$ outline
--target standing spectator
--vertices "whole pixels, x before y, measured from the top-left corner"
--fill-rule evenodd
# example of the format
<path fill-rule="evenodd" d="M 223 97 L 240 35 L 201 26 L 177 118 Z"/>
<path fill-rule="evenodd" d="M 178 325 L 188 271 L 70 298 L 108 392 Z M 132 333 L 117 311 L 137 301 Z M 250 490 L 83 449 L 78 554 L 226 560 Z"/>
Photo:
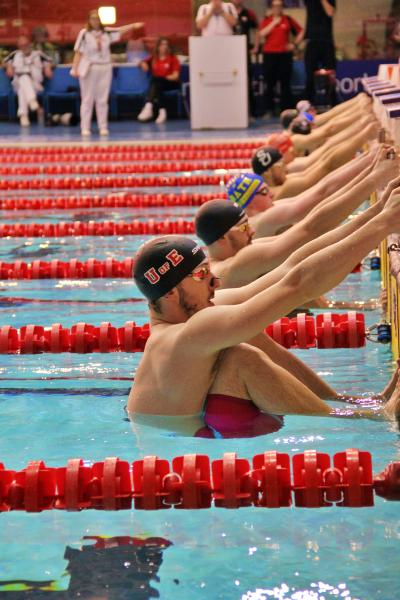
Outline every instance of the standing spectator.
<path fill-rule="evenodd" d="M 246 35 L 247 41 L 247 54 L 248 76 L 248 90 L 250 111 L 252 114 L 254 107 L 254 102 L 252 86 L 251 71 L 251 51 L 253 47 L 251 36 L 251 31 L 253 30 L 257 31 L 258 27 L 258 22 L 257 17 L 253 11 L 245 7 L 241 0 L 233 0 L 233 5 L 234 5 L 238 15 L 238 21 L 234 31 L 240 35 Z"/>
<path fill-rule="evenodd" d="M 238 21 L 238 15 L 235 6 L 231 3 L 220 0 L 211 0 L 206 4 L 204 4 L 199 7 L 196 19 L 196 25 L 201 32 L 201 36 L 208 36 L 231 35 L 234 33 L 234 29 Z"/>
<path fill-rule="evenodd" d="M 281 109 L 284 110 L 293 106 L 293 102 L 290 84 L 291 80 L 293 60 L 293 51 L 303 38 L 303 30 L 299 23 L 291 17 L 283 13 L 283 0 L 271 0 L 271 15 L 265 17 L 260 25 L 259 36 L 264 39 L 263 49 L 264 63 L 264 75 L 267 86 L 266 105 L 268 113 L 272 114 L 275 108 L 274 103 L 275 87 L 278 82 L 280 83 L 281 97 L 280 99 Z M 291 36 L 294 36 L 294 41 L 291 43 Z"/>
<path fill-rule="evenodd" d="M 146 102 L 142 110 L 138 116 L 139 121 L 147 121 L 153 118 L 154 108 L 159 110 L 156 123 L 161 124 L 165 122 L 167 118 L 167 114 L 165 106 L 165 98 L 164 93 L 168 91 L 178 89 L 180 85 L 179 81 L 180 73 L 180 63 L 171 48 L 168 38 L 164 37 L 160 37 L 157 41 L 153 54 L 147 59 L 139 64 L 143 70 L 150 72 L 151 76 L 150 87 Z"/>
<path fill-rule="evenodd" d="M 30 125 L 29 114 L 29 110 L 38 113 L 39 118 L 42 114 L 42 110 L 39 105 L 37 93 L 43 90 L 43 83 L 44 77 L 51 78 L 52 74 L 51 65 L 51 58 L 39 50 L 33 50 L 30 39 L 25 35 L 18 36 L 17 45 L 18 49 L 7 56 L 4 61 L 6 68 L 7 75 L 12 79 L 12 85 L 18 96 L 18 114 L 21 126 L 25 127 Z"/>
<path fill-rule="evenodd" d="M 306 86 L 305 95 L 307 99 L 313 102 L 315 93 L 314 82 L 314 73 L 317 69 L 322 68 L 329 70 L 336 70 L 336 61 L 333 34 L 333 18 L 336 6 L 336 0 L 305 0 L 305 4 L 307 12 L 305 38 L 307 42 L 304 56 L 306 73 Z"/>
<path fill-rule="evenodd" d="M 81 104 L 81 131 L 83 136 L 89 136 L 91 133 L 90 129 L 93 110 L 95 105 L 98 126 L 100 131 L 100 135 L 108 135 L 108 100 L 112 76 L 110 45 L 120 39 L 121 35 L 133 29 L 142 27 L 143 23 L 134 23 L 116 28 L 104 27 L 99 17 L 97 9 L 89 13 L 87 26 L 79 32 L 74 48 L 75 53 L 71 70 L 71 75 L 79 78 L 82 99 Z"/>

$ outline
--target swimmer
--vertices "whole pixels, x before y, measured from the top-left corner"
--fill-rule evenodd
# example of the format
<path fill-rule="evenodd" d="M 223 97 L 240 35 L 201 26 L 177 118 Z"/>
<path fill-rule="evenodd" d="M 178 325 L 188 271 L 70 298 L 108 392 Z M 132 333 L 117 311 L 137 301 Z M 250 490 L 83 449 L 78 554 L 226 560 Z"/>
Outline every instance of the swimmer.
<path fill-rule="evenodd" d="M 265 288 L 264 277 L 242 288 L 218 291 L 218 281 L 210 270 L 209 261 L 200 247 L 190 239 L 179 236 L 167 236 L 146 242 L 139 250 L 134 271 L 135 282 L 149 302 L 151 333 L 135 376 L 135 380 L 128 399 L 128 410 L 134 417 L 134 413 L 161 415 L 194 415 L 204 412 L 207 418 L 207 397 L 231 397 L 240 402 L 250 402 L 260 411 L 277 415 L 292 414 L 327 415 L 331 413 L 330 406 L 292 374 L 276 364 L 261 350 L 250 342 L 263 331 L 265 326 L 311 298 L 318 296 L 336 285 L 383 239 L 400 228 L 400 187 L 391 193 L 382 211 L 374 206 L 355 218 L 347 229 L 351 233 L 339 241 L 329 232 L 325 237 L 323 248 L 300 261 L 285 273 L 281 270 L 277 284 Z M 396 398 L 387 403 L 387 410 L 391 417 L 400 412 L 400 400 Z"/>
<path fill-rule="evenodd" d="M 273 236 L 283 228 L 298 223 L 295 232 L 301 234 L 296 238 L 288 234 L 283 239 L 285 248 L 288 240 L 297 239 L 299 244 L 319 235 L 338 224 L 359 206 L 376 190 L 384 187 L 392 178 L 400 164 L 399 159 L 387 159 L 388 151 L 386 147 L 382 147 L 377 154 L 358 159 L 337 173 L 337 179 L 343 182 L 340 190 L 335 189 L 337 184 L 332 176 L 326 181 L 319 184 L 307 192 L 292 199 L 274 200 L 267 184 L 260 175 L 243 174 L 232 177 L 227 184 L 227 193 L 230 200 L 237 203 L 245 210 L 254 233 L 255 239 Z M 334 190 L 330 194 L 322 195 L 323 187 Z M 207 213 L 208 202 L 199 211 Z M 374 155 L 374 162 L 370 163 L 370 157 Z M 354 176 L 348 181 L 350 173 Z M 277 242 L 276 238 L 270 241 Z M 302 228 L 305 238 L 301 233 Z"/>
<path fill-rule="evenodd" d="M 340 144 L 333 148 L 318 160 L 311 163 L 304 171 L 288 173 L 288 168 L 283 164 L 282 156 L 275 148 L 261 147 L 254 152 L 251 162 L 252 169 L 257 174 L 262 175 L 273 189 L 275 199 L 287 198 L 295 196 L 307 190 L 324 178 L 349 162 L 366 143 L 376 139 L 379 127 L 377 121 L 367 122 L 361 118 L 357 123 L 346 129 L 346 139 Z M 299 153 L 298 145 L 296 145 L 296 140 L 292 138 L 296 152 Z M 299 138 L 308 138 L 309 136 L 298 135 Z M 269 151 L 274 155 L 268 158 Z"/>

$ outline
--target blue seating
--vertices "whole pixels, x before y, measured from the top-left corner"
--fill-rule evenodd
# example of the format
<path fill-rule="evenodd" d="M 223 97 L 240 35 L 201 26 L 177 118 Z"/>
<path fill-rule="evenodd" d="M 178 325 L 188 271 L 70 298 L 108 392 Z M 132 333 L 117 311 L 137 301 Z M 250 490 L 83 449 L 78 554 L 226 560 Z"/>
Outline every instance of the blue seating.
<path fill-rule="evenodd" d="M 51 114 L 65 112 L 73 112 L 78 115 L 80 111 L 80 93 L 78 80 L 70 75 L 70 66 L 58 66 L 54 71 L 51 79 L 46 82 L 45 89 L 43 96 L 43 103 L 46 114 Z M 69 110 L 65 110 L 68 105 Z"/>
<path fill-rule="evenodd" d="M 0 68 L 0 112 L 11 120 L 16 118 L 16 114 L 15 95 L 9 78 L 6 74 L 3 68 Z"/>
<path fill-rule="evenodd" d="M 144 101 L 149 88 L 149 75 L 139 67 L 131 66 L 116 66 L 114 70 L 112 85 L 110 95 L 110 115 L 116 118 L 119 114 L 119 102 L 121 99 L 136 101 L 140 100 L 140 106 Z"/>

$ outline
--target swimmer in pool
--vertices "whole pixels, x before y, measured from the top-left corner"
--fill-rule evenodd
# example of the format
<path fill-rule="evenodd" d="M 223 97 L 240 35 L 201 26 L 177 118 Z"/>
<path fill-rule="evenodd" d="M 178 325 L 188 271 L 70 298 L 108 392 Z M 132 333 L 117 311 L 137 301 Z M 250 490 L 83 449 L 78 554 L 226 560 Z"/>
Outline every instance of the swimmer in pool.
<path fill-rule="evenodd" d="M 243 286 L 251 282 L 280 265 L 301 247 L 335 228 L 355 210 L 372 192 L 385 186 L 393 176 L 393 171 L 400 162 L 387 159 L 385 150 L 385 158 L 380 158 L 371 172 L 349 190 L 327 202 L 323 202 L 298 223 L 280 235 L 253 240 L 255 233 L 253 226 L 254 220 L 258 215 L 267 217 L 270 211 L 279 210 L 283 200 L 274 204 L 270 197 L 268 187 L 260 177 L 251 174 L 235 176 L 227 185 L 228 198 L 237 202 L 230 202 L 222 199 L 208 201 L 198 211 L 195 218 L 195 234 L 206 244 L 213 272 L 220 280 L 221 287 L 228 288 Z M 386 199 L 396 184 L 396 181 L 388 187 Z M 257 212 L 264 208 L 265 212 Z"/>
<path fill-rule="evenodd" d="M 331 174 L 350 161 L 355 155 L 367 142 L 371 142 L 376 139 L 379 128 L 378 122 L 367 116 L 352 125 L 345 130 L 345 141 L 337 143 L 317 160 L 308 165 L 299 172 L 288 172 L 288 168 L 282 159 L 282 154 L 276 148 L 265 146 L 259 148 L 254 152 L 251 162 L 252 169 L 256 174 L 261 175 L 272 189 L 275 199 L 290 198 L 304 192 L 321 181 L 325 177 Z M 302 138 L 308 138 L 304 134 Z"/>
<path fill-rule="evenodd" d="M 400 228 L 400 186 L 391 193 L 384 208 L 374 206 L 352 220 L 347 237 L 338 242 L 332 232 L 325 235 L 324 247 L 301 261 L 286 273 L 282 271 L 276 284 L 265 289 L 265 276 L 242 288 L 217 291 L 218 281 L 212 273 L 205 253 L 193 240 L 179 236 L 165 236 L 147 242 L 139 250 L 134 270 L 135 282 L 149 302 L 151 333 L 136 374 L 128 401 L 128 410 L 134 417 L 135 413 L 171 416 L 195 415 L 204 411 L 207 424 L 207 402 L 220 400 L 238 402 L 269 414 L 292 414 L 327 415 L 331 413 L 329 405 L 291 373 L 279 366 L 252 342 L 267 325 L 299 305 L 335 286 L 383 239 Z M 389 398 L 384 395 L 386 415 L 392 417 L 400 412 L 400 399 L 394 394 Z"/>
<path fill-rule="evenodd" d="M 304 218 L 314 209 L 343 196 L 349 198 L 351 203 L 354 196 L 365 193 L 365 189 L 372 191 L 376 188 L 377 183 L 383 186 L 388 180 L 388 176 L 381 172 L 386 170 L 390 172 L 390 168 L 385 169 L 386 158 L 389 147 L 384 145 L 375 144 L 368 153 L 358 157 L 326 177 L 303 193 L 291 198 L 276 200 L 272 192 L 267 193 L 271 188 L 259 174 L 243 173 L 232 177 L 227 184 L 227 194 L 230 199 L 245 208 L 255 232 L 255 237 L 264 237 L 274 235 Z M 368 191 L 365 197 L 360 199 L 359 203 L 368 196 Z M 370 188 L 365 188 L 365 184 L 370 184 Z M 272 170 L 277 165 L 272 165 Z"/>

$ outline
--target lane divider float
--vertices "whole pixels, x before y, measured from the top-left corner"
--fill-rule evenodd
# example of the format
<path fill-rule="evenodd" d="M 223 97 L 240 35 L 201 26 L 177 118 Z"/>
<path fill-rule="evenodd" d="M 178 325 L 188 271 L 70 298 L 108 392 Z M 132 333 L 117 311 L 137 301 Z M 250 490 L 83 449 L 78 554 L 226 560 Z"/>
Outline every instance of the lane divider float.
<path fill-rule="evenodd" d="M 128 235 L 155 235 L 178 234 L 194 234 L 194 222 L 181 219 L 176 221 L 157 221 L 150 219 L 145 222 L 140 221 L 136 219 L 130 222 L 120 221 L 108 221 L 102 222 L 90 221 L 86 222 L 82 221 L 50 223 L 0 223 L 0 238 L 11 237 L 60 237 L 83 236 L 105 236 Z"/>
<path fill-rule="evenodd" d="M 149 323 L 139 327 L 134 321 L 127 321 L 123 327 L 117 327 L 108 322 L 104 322 L 97 326 L 81 322 L 67 329 L 57 322 L 48 327 L 30 324 L 18 329 L 8 325 L 0 327 L 0 353 L 26 354 L 71 352 L 76 353 L 142 352 L 150 334 Z M 278 343 L 287 348 L 309 349 L 356 348 L 365 346 L 366 338 L 364 314 L 351 311 L 344 314 L 323 313 L 314 317 L 300 313 L 294 319 L 282 318 L 267 327 L 264 331 Z"/>
<path fill-rule="evenodd" d="M 4 179 L 0 180 L 0 191 L 11 190 L 33 190 L 76 189 L 120 188 L 164 187 L 216 185 L 226 184 L 230 177 L 230 174 L 212 175 L 190 175 L 152 176 L 152 175 L 144 177 L 127 175 L 123 177 L 102 176 L 96 177 L 71 177 L 28 179 Z"/>
<path fill-rule="evenodd" d="M 144 148 L 130 150 L 126 148 L 120 150 L 112 153 L 112 162 L 154 162 L 152 161 L 163 162 L 169 160 L 180 161 L 212 159 L 217 160 L 250 159 L 255 148 L 229 149 L 219 149 L 199 150 L 195 149 L 185 150 L 180 150 L 176 145 L 173 150 L 168 151 L 162 150 L 158 150 L 148 151 Z M 69 153 L 67 148 L 63 153 L 57 154 L 49 154 L 45 152 L 38 154 L 22 154 L 17 151 L 7 155 L 2 156 L 2 164 L 27 164 L 35 162 L 54 163 L 67 163 L 72 162 L 76 163 L 85 162 L 110 162 L 110 154 L 106 148 L 101 148 L 101 152 L 89 152 Z M 263 144 L 262 140 L 258 146 Z"/>
<path fill-rule="evenodd" d="M 132 152 L 141 153 L 164 153 L 164 155 L 178 150 L 182 152 L 191 151 L 201 153 L 216 150 L 222 151 L 231 150 L 242 150 L 258 148 L 262 142 L 259 140 L 253 140 L 249 141 L 239 141 L 207 143 L 182 143 L 140 144 L 117 144 L 95 145 L 94 144 L 70 146 L 29 146 L 25 147 L 17 146 L 13 147 L 7 146 L 0 147 L 0 156 L 58 156 L 66 154 L 72 155 L 87 154 L 104 154 L 113 160 L 116 153 L 128 153 Z"/>
<path fill-rule="evenodd" d="M 114 174 L 131 174 L 172 173 L 186 171 L 208 171 L 221 169 L 225 170 L 234 169 L 249 169 L 250 163 L 249 159 L 235 160 L 204 160 L 193 162 L 188 161 L 149 163 L 113 164 L 108 162 L 88 164 L 79 164 L 74 161 L 73 165 L 60 164 L 57 160 L 57 165 L 28 166 L 8 167 L 0 167 L 0 175 L 9 176 L 44 175 L 65 175 L 74 174 L 91 175 Z"/>
<path fill-rule="evenodd" d="M 267 451 L 252 458 L 252 463 L 233 452 L 224 453 L 223 458 L 211 461 L 207 455 L 190 454 L 173 458 L 171 463 L 156 456 L 148 456 L 131 464 L 114 456 L 88 466 L 82 459 L 70 459 L 65 467 L 54 468 L 46 466 L 42 460 L 32 461 L 21 471 L 8 470 L 0 462 L 0 512 L 17 510 L 35 513 L 51 509 L 78 511 L 86 509 L 109 510 L 131 509 L 133 505 L 136 510 L 178 509 L 204 509 L 213 507 L 234 509 L 251 506 L 269 508 L 287 507 L 291 506 L 313 508 L 333 506 L 344 507 L 369 507 L 374 505 L 374 494 L 389 500 L 400 500 L 400 462 L 390 463 L 379 475 L 373 476 L 371 453 L 355 449 L 348 449 L 334 454 L 332 462 L 328 454 L 310 450 L 292 456 L 274 451 Z"/>
<path fill-rule="evenodd" d="M 143 193 L 137 194 L 120 192 L 122 193 L 117 193 L 107 194 L 103 196 L 96 195 L 68 196 L 31 198 L 23 197 L 12 197 L 4 199 L 0 199 L 0 209 L 5 210 L 30 210 L 55 209 L 59 210 L 72 209 L 99 208 L 144 208 L 190 206 L 200 206 L 206 202 L 213 199 L 226 199 L 226 193 L 217 191 L 212 193 L 188 193 L 188 192 L 161 194 L 147 194 Z"/>

